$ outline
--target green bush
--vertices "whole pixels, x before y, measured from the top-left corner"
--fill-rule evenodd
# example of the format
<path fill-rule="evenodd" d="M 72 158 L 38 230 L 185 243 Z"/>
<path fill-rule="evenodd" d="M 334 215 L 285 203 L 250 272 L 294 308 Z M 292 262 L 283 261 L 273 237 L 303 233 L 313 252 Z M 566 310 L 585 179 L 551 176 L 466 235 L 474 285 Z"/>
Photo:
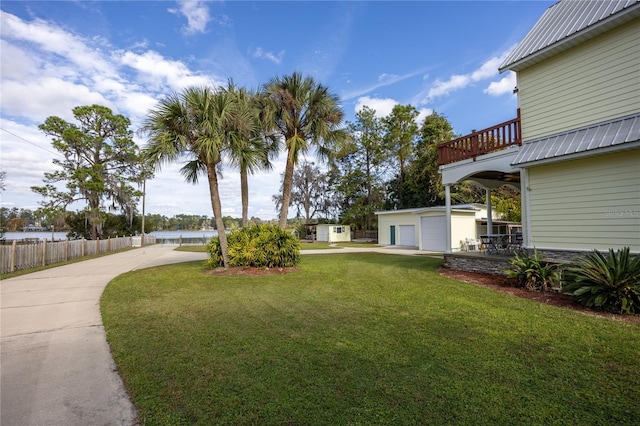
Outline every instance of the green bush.
<path fill-rule="evenodd" d="M 566 270 L 563 291 L 572 295 L 575 301 L 585 306 L 601 309 L 608 312 L 631 314 L 640 313 L 640 255 L 631 256 L 629 246 L 615 252 L 610 248 L 607 256 L 595 250 L 573 264 Z"/>
<path fill-rule="evenodd" d="M 508 277 L 517 279 L 519 286 L 525 288 L 530 291 L 545 291 L 553 287 L 553 285 L 560 282 L 560 273 L 557 266 L 553 264 L 541 261 L 536 250 L 534 248 L 534 255 L 530 257 L 527 253 L 519 254 L 516 253 L 514 258 L 511 262 L 510 269 L 505 271 Z"/>
<path fill-rule="evenodd" d="M 227 236 L 228 244 L 229 265 L 235 267 L 287 267 L 296 266 L 300 259 L 300 244 L 297 238 L 288 231 L 273 225 L 258 225 L 234 231 Z M 214 267 L 223 266 L 222 254 L 218 237 L 213 237 L 207 247 L 210 257 L 207 262 L 209 266 Z"/>

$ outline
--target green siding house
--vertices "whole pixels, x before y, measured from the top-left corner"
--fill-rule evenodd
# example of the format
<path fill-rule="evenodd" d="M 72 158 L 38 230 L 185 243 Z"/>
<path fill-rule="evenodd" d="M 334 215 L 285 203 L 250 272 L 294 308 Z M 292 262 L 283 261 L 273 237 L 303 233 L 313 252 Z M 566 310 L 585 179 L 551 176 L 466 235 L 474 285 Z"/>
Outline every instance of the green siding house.
<path fill-rule="evenodd" d="M 517 76 L 517 93 L 519 108 L 515 120 L 442 144 L 439 148 L 440 169 L 447 196 L 451 185 L 464 180 L 474 181 L 489 191 L 507 182 L 521 191 L 523 246 L 528 249 L 537 248 L 549 257 L 568 258 L 578 252 L 627 247 L 640 254 L 640 0 L 582 1 L 562 0 L 548 9 L 500 67 L 501 72 L 514 71 Z"/>

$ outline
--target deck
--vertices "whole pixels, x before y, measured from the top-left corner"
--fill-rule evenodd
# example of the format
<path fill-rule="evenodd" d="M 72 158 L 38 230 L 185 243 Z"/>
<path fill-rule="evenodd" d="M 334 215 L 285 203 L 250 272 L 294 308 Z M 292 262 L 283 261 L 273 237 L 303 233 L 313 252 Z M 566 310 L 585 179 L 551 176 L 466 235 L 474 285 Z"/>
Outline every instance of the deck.
<path fill-rule="evenodd" d="M 438 165 L 441 166 L 472 158 L 475 162 L 476 157 L 493 152 L 500 151 L 514 145 L 520 146 L 522 142 L 520 112 L 518 108 L 516 118 L 489 128 L 474 132 L 470 134 L 438 145 Z"/>

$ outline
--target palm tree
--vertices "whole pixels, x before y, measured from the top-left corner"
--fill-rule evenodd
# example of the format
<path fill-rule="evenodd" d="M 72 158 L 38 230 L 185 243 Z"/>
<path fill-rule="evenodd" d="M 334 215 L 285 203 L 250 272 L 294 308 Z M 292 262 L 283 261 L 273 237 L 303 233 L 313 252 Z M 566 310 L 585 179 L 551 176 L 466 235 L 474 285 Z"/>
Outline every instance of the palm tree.
<path fill-rule="evenodd" d="M 299 73 L 295 72 L 291 75 L 273 79 L 264 85 L 263 92 L 266 101 L 262 109 L 262 118 L 268 129 L 284 143 L 287 153 L 287 157 L 283 183 L 282 204 L 280 214 L 280 227 L 284 229 L 287 225 L 288 208 L 290 203 L 294 168 L 298 162 L 301 154 L 307 153 L 311 147 L 315 148 L 319 157 L 328 157 L 333 149 L 333 145 L 346 139 L 347 134 L 344 129 L 338 129 L 344 115 L 339 105 L 338 97 L 330 93 L 327 87 L 315 82 L 312 77 L 304 77 Z"/>
<path fill-rule="evenodd" d="M 158 105 L 148 113 L 143 128 L 151 137 L 143 152 L 144 156 L 158 167 L 165 164 L 174 162 L 186 155 L 188 159 L 187 163 L 182 167 L 181 172 L 187 181 L 196 184 L 200 174 L 206 174 L 208 180 L 212 207 L 223 256 L 224 268 L 228 267 L 228 255 L 227 240 L 223 221 L 218 182 L 218 169 L 224 152 L 236 137 L 233 125 L 233 120 L 237 107 L 235 100 L 229 93 L 223 90 L 213 90 L 207 87 L 191 87 L 178 94 L 174 94 L 160 101 Z"/>
<path fill-rule="evenodd" d="M 257 95 L 243 88 L 236 87 L 230 79 L 227 86 L 226 91 L 234 97 L 237 107 L 233 123 L 235 129 L 238 133 L 238 137 L 233 139 L 228 153 L 231 163 L 236 165 L 240 169 L 242 205 L 242 227 L 248 226 L 248 173 L 252 174 L 261 169 L 271 169 L 270 157 L 275 154 L 274 145 L 267 143 L 267 139 L 263 137 L 259 120 L 259 105 Z"/>

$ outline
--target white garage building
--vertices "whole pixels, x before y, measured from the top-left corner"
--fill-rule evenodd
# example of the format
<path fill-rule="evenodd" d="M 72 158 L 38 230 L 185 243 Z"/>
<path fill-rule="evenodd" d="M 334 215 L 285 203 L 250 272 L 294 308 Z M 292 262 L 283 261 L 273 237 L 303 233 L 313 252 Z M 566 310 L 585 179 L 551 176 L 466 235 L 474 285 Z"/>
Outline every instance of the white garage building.
<path fill-rule="evenodd" d="M 378 217 L 378 244 L 416 247 L 420 250 L 442 252 L 446 251 L 446 210 L 444 206 L 387 211 L 380 211 L 375 213 Z M 460 242 L 468 238 L 477 240 L 480 231 L 479 226 L 483 218 L 486 222 L 487 211 L 485 206 L 480 204 L 452 205 L 451 240 L 454 252 L 460 249 Z"/>

